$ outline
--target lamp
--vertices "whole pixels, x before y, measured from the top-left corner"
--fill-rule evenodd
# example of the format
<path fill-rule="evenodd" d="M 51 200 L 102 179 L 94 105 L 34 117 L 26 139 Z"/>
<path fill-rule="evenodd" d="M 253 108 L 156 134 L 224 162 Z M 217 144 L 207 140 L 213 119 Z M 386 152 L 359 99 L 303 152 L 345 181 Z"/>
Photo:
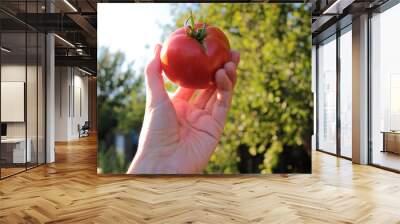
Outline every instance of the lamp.
<path fill-rule="evenodd" d="M 73 48 L 75 48 L 75 45 L 74 45 L 70 42 L 60 36 L 56 34 L 53 35 L 58 38 L 58 39 L 62 41 Z"/>
<path fill-rule="evenodd" d="M 64 3 L 68 5 L 74 12 L 78 12 L 78 11 L 68 0 L 64 0 Z"/>
<path fill-rule="evenodd" d="M 1 49 L 0 47 L 1 51 L 3 51 L 7 53 L 10 53 L 12 51 L 4 47 L 1 47 Z"/>

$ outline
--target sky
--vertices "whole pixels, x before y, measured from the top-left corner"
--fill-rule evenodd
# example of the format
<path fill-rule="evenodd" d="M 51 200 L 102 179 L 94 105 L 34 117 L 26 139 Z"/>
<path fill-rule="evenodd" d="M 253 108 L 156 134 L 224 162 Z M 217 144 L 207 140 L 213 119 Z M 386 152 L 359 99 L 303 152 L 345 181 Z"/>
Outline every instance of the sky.
<path fill-rule="evenodd" d="M 136 70 L 143 68 L 148 60 L 152 57 L 154 50 L 154 46 L 161 41 L 162 30 L 161 26 L 167 24 L 173 24 L 173 16 L 170 15 L 170 4 L 162 4 L 140 3 L 133 4 L 125 3 L 98 3 L 98 17 L 97 38 L 98 49 L 102 47 L 108 47 L 112 52 L 119 51 L 125 53 L 126 59 L 128 62 L 135 61 L 133 68 Z"/>

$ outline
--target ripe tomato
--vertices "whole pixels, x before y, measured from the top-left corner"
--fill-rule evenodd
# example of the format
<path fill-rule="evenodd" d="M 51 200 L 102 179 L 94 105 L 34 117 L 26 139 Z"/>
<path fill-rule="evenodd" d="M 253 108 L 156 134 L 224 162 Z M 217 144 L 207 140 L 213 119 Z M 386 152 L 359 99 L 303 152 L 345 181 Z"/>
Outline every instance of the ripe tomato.
<path fill-rule="evenodd" d="M 224 64 L 230 60 L 230 47 L 228 39 L 222 31 L 218 28 L 207 24 L 197 23 L 195 24 L 192 18 L 192 26 L 186 26 L 178 29 L 172 33 L 163 45 L 160 56 L 161 58 L 162 68 L 167 77 L 174 83 L 186 88 L 199 89 L 207 88 L 215 82 L 215 74 L 218 69 L 222 68 Z"/>

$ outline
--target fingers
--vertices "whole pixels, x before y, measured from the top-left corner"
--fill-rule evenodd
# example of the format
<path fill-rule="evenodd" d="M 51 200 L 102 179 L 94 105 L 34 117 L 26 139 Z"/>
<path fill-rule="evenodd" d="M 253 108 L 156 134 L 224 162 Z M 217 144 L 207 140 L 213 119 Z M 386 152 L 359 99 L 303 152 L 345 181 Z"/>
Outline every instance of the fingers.
<path fill-rule="evenodd" d="M 223 69 L 218 70 L 215 77 L 216 81 L 217 88 L 214 94 L 210 98 L 205 107 L 206 111 L 211 111 L 212 115 L 223 129 L 229 108 L 231 104 L 233 92 L 233 88 L 237 80 L 237 67 L 239 63 L 240 59 L 240 53 L 235 51 L 231 51 L 231 59 L 232 61 L 225 64 Z"/>
<path fill-rule="evenodd" d="M 236 66 L 239 64 L 240 60 L 240 53 L 236 51 L 232 50 L 231 53 L 231 59 Z"/>
<path fill-rule="evenodd" d="M 229 62 L 224 65 L 224 69 L 226 72 L 229 78 L 233 85 L 235 85 L 237 78 L 236 68 L 236 64 L 233 62 Z"/>
<path fill-rule="evenodd" d="M 216 100 L 212 111 L 212 115 L 217 122 L 220 125 L 221 129 L 221 131 L 224 126 L 226 118 L 230 105 L 232 97 L 232 93 L 233 85 L 232 81 L 229 78 L 227 74 L 224 69 L 221 69 L 217 71 L 216 76 L 216 82 L 217 86 L 216 95 Z"/>
<path fill-rule="evenodd" d="M 231 61 L 225 64 L 223 68 L 218 70 L 215 75 L 216 84 L 216 88 L 209 88 L 201 91 L 194 103 L 195 106 L 200 109 L 204 109 L 210 113 L 213 114 L 215 118 L 223 127 L 230 104 L 231 104 L 233 88 L 237 80 L 237 66 L 240 60 L 240 56 L 239 52 L 231 51 Z M 182 99 L 186 101 L 189 101 L 195 92 L 197 90 L 180 87 L 175 93 L 172 99 Z"/>
<path fill-rule="evenodd" d="M 156 105 L 163 101 L 168 99 L 168 95 L 166 92 L 161 74 L 162 70 L 160 58 L 161 45 L 157 44 L 155 48 L 155 51 L 154 58 L 147 64 L 146 69 L 146 94 L 148 105 Z"/>
<path fill-rule="evenodd" d="M 215 90 L 214 92 L 207 103 L 206 102 L 205 110 L 209 113 L 211 114 L 215 103 L 216 102 L 217 94 Z"/>
<path fill-rule="evenodd" d="M 221 106 L 228 107 L 230 102 L 230 98 L 233 86 L 232 82 L 224 69 L 219 69 L 221 70 L 218 70 L 215 77 L 217 86 L 217 99 L 216 103 L 220 105 Z"/>
<path fill-rule="evenodd" d="M 191 89 L 182 87 L 179 87 L 175 92 L 173 96 L 172 95 L 172 100 L 181 99 L 187 101 L 189 101 L 193 95 L 195 91 L 195 89 Z"/>
<path fill-rule="evenodd" d="M 202 91 L 197 99 L 195 104 L 198 108 L 203 109 L 211 113 L 215 102 L 216 102 L 217 96 L 215 89 L 212 90 L 208 89 Z M 237 78 L 237 66 L 240 60 L 240 56 L 239 52 L 233 51 L 231 51 L 231 60 L 233 60 L 229 62 L 224 65 L 224 69 L 230 80 L 232 84 L 232 86 L 235 86 Z"/>
<path fill-rule="evenodd" d="M 210 87 L 210 88 L 202 90 L 199 95 L 196 99 L 195 103 L 194 104 L 197 108 L 201 109 L 205 109 L 206 106 L 210 99 L 214 93 L 216 89 L 215 87 Z"/>

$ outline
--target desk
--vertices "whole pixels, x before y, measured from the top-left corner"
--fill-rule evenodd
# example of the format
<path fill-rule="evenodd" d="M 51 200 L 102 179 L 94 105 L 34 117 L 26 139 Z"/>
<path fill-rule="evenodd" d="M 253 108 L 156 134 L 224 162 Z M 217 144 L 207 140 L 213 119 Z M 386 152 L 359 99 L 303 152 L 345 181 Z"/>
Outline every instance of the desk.
<path fill-rule="evenodd" d="M 390 152 L 400 154 L 400 132 L 398 131 L 385 131 L 380 133 L 383 133 L 383 148 L 382 152 Z"/>
<path fill-rule="evenodd" d="M 30 138 L 27 138 L 27 142 L 26 153 L 25 155 L 25 138 L 4 138 L 6 139 L 1 139 L 2 150 L 1 154 L 2 158 L 3 159 L 8 163 L 20 163 L 31 162 L 31 145 L 32 143 Z"/>

